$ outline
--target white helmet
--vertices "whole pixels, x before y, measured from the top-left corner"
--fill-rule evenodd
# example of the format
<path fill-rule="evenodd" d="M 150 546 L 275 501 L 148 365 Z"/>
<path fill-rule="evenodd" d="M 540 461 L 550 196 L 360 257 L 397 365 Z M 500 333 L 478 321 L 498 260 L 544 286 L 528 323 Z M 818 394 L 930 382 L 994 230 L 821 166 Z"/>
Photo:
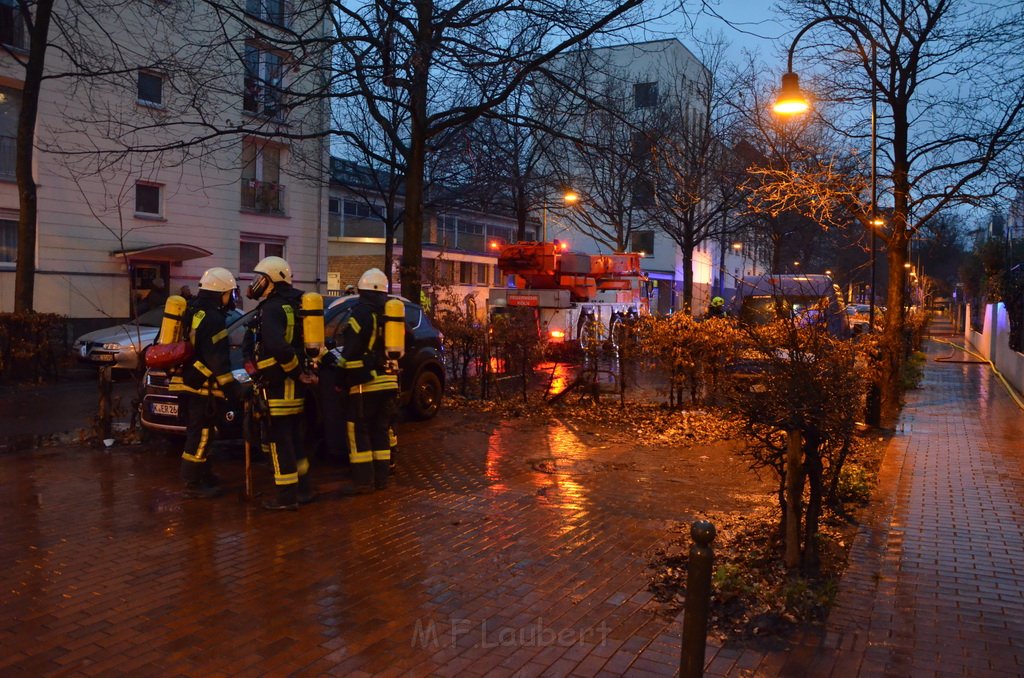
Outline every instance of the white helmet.
<path fill-rule="evenodd" d="M 292 271 L 290 266 L 287 261 L 280 257 L 274 256 L 268 256 L 263 259 L 254 267 L 254 271 L 266 275 L 272 283 L 285 282 L 283 283 L 292 284 Z"/>
<path fill-rule="evenodd" d="M 206 270 L 200 279 L 199 284 L 200 290 L 209 290 L 222 293 L 232 291 L 237 287 L 236 282 L 233 276 L 227 269 L 220 267 L 216 267 Z"/>
<path fill-rule="evenodd" d="M 357 286 L 358 290 L 365 291 L 374 291 L 387 293 L 388 289 L 388 280 L 384 273 L 378 268 L 371 268 L 363 273 L 358 282 Z"/>

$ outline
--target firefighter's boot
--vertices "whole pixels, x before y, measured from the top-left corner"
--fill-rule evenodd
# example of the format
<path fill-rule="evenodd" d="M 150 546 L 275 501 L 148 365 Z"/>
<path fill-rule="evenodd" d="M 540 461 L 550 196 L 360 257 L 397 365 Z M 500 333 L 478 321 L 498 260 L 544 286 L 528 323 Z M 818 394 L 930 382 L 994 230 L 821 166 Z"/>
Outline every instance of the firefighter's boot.
<path fill-rule="evenodd" d="M 262 505 L 264 509 L 277 511 L 288 510 L 294 511 L 298 509 L 297 488 L 297 484 L 279 485 L 277 495 L 274 499 L 264 501 Z"/>
<path fill-rule="evenodd" d="M 209 472 L 206 463 L 198 463 L 183 459 L 182 463 L 181 474 L 186 486 L 183 492 L 183 498 L 199 498 L 204 499 L 220 497 L 222 492 L 218 486 L 207 482 L 206 477 Z"/>
<path fill-rule="evenodd" d="M 299 477 L 297 485 L 296 497 L 298 504 L 309 504 L 316 500 L 316 493 L 313 488 L 310 476 L 307 472 Z"/>
<path fill-rule="evenodd" d="M 390 470 L 390 464 L 388 460 L 373 460 L 374 482 L 375 489 L 386 489 L 388 485 L 389 474 Z"/>
<path fill-rule="evenodd" d="M 342 488 L 341 493 L 342 496 L 349 496 L 372 493 L 374 491 L 373 480 L 373 463 L 369 461 L 354 463 L 350 465 L 353 484 Z"/>

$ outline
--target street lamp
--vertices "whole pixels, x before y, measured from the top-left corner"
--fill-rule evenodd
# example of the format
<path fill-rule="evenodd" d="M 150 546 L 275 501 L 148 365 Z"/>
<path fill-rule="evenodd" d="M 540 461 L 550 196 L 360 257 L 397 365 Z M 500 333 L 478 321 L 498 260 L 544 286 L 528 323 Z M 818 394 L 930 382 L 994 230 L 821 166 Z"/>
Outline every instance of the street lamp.
<path fill-rule="evenodd" d="M 877 87 L 876 83 L 877 67 L 877 46 L 870 30 L 864 23 L 853 17 L 846 15 L 827 14 L 812 21 L 803 27 L 795 36 L 789 48 L 787 71 L 782 77 L 780 94 L 773 108 L 776 113 L 787 115 L 799 114 L 807 111 L 811 105 L 800 89 L 798 76 L 793 70 L 793 56 L 798 41 L 809 29 L 820 23 L 829 22 L 835 23 L 848 30 L 851 25 L 870 43 L 871 49 L 871 146 L 870 161 L 871 167 L 870 247 L 871 253 L 869 315 L 869 327 L 873 328 L 875 315 L 876 246 L 876 228 L 885 223 L 877 218 Z"/>
<path fill-rule="evenodd" d="M 542 204 L 542 235 L 541 242 L 547 242 L 547 217 L 549 201 L 545 198 Z M 569 188 L 561 195 L 562 201 L 565 205 L 572 205 L 577 203 L 580 199 L 579 194 Z"/>

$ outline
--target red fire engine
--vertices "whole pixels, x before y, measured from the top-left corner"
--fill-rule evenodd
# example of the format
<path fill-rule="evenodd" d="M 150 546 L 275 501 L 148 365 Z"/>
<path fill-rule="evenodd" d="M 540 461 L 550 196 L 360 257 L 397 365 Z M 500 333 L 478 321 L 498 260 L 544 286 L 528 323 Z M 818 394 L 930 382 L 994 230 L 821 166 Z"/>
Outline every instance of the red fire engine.
<path fill-rule="evenodd" d="M 492 289 L 488 305 L 492 311 L 504 307 L 528 307 L 536 310 L 539 330 L 546 334 L 550 343 L 577 342 L 588 332 L 596 332 L 603 337 L 617 318 L 648 313 L 648 303 L 642 294 L 642 282 L 646 279 L 640 268 L 639 253 L 595 254 L 568 251 L 565 245 L 556 240 L 552 242 L 527 242 L 505 245 L 499 251 L 498 266 L 504 274 L 514 276 L 514 287 Z"/>

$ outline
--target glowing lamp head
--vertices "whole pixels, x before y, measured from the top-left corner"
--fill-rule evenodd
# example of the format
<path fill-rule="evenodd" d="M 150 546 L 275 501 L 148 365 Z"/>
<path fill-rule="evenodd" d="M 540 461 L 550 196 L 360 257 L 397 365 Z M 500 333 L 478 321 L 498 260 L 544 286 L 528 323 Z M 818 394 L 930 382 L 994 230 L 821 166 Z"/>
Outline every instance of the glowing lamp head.
<path fill-rule="evenodd" d="M 560 340 L 564 339 L 565 335 L 564 331 L 555 329 L 556 330 L 551 330 L 549 334 L 552 339 Z"/>
<path fill-rule="evenodd" d="M 793 115 L 805 113 L 810 107 L 808 100 L 800 88 L 797 74 L 789 72 L 782 76 L 781 92 L 772 109 L 777 113 L 785 115 Z"/>

